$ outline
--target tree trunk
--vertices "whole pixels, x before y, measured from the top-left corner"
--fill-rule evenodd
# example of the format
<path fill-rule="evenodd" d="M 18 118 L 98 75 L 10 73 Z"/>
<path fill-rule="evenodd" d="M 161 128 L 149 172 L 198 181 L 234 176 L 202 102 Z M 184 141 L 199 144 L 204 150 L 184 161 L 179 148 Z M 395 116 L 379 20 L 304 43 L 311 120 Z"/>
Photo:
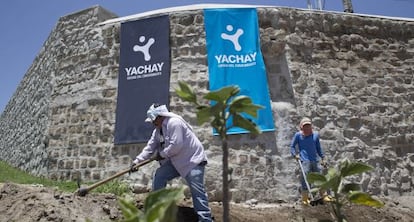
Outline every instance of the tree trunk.
<path fill-rule="evenodd" d="M 222 189 L 223 195 L 223 222 L 229 222 L 229 215 L 230 211 L 229 206 L 229 191 L 228 168 L 228 158 L 229 154 L 228 147 L 227 139 L 222 137 L 223 162 L 223 169 L 222 173 L 223 185 L 223 191 Z"/>

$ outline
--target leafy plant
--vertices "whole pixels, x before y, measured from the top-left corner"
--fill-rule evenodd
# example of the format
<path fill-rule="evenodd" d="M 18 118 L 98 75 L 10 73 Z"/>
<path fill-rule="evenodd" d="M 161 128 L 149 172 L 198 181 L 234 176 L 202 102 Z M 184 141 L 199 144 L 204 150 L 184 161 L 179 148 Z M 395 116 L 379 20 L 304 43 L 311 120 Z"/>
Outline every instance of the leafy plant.
<path fill-rule="evenodd" d="M 176 220 L 178 208 L 177 207 L 176 202 L 184 197 L 184 186 L 179 188 L 168 189 L 166 188 L 150 193 L 145 200 L 144 205 L 143 211 L 139 210 L 132 201 L 128 201 L 127 199 L 121 198 L 119 200 L 120 207 L 124 217 L 124 222 L 157 222 L 161 221 L 166 222 L 175 222 Z"/>
<path fill-rule="evenodd" d="M 352 162 L 346 159 L 339 164 L 338 169 L 334 168 L 328 169 L 328 173 L 325 175 L 318 173 L 311 172 L 307 176 L 308 181 L 313 184 L 320 190 L 330 190 L 333 194 L 333 200 L 331 204 L 334 214 L 339 222 L 346 221 L 345 217 L 341 211 L 342 207 L 347 203 L 352 203 L 374 207 L 382 207 L 384 204 L 380 201 L 375 199 L 370 195 L 361 191 L 360 185 L 355 183 L 345 183 L 344 180 L 346 177 L 363 173 L 369 171 L 373 169 L 372 167 L 366 164 L 357 162 Z"/>
<path fill-rule="evenodd" d="M 262 133 L 255 123 L 246 117 L 246 114 L 256 118 L 258 110 L 264 108 L 261 106 L 253 103 L 250 97 L 243 95 L 238 95 L 241 89 L 237 86 L 229 86 L 213 91 L 207 93 L 203 96 L 204 100 L 212 102 L 211 105 L 206 105 L 199 102 L 195 93 L 185 82 L 179 81 L 179 89 L 175 90 L 178 96 L 185 101 L 189 102 L 195 106 L 197 110 L 196 114 L 198 123 L 200 125 L 209 121 L 211 125 L 216 131 L 222 140 L 223 160 L 223 169 L 222 173 L 223 181 L 223 221 L 225 222 L 229 221 L 229 182 L 228 177 L 229 173 L 228 162 L 229 151 L 228 153 L 227 131 L 233 127 L 239 127 L 247 130 L 254 135 Z"/>

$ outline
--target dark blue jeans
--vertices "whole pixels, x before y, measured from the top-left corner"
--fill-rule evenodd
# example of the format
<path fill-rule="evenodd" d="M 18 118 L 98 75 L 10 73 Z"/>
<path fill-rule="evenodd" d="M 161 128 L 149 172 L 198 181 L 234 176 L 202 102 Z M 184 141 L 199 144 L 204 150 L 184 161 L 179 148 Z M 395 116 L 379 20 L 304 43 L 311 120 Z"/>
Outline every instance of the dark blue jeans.
<path fill-rule="evenodd" d="M 185 179 L 190 189 L 192 197 L 194 208 L 199 217 L 199 221 L 206 222 L 211 222 L 212 220 L 211 211 L 208 205 L 208 199 L 207 194 L 204 187 L 204 175 L 205 165 L 198 165 L 192 169 L 184 179 Z M 153 181 L 153 191 L 167 187 L 166 186 L 168 181 L 169 181 L 180 176 L 176 169 L 172 164 L 171 161 L 166 161 L 168 162 L 164 163 L 156 170 Z"/>

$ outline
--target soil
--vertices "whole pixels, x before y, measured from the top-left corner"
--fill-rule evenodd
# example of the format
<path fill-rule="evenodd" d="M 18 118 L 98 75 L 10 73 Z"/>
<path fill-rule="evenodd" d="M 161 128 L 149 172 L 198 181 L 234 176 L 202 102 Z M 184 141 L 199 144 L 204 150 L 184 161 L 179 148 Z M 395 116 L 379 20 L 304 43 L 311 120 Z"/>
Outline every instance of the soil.
<path fill-rule="evenodd" d="M 62 222 L 83 221 L 89 220 L 94 222 L 109 221 L 122 221 L 122 215 L 117 202 L 117 196 L 110 194 L 103 194 L 91 193 L 83 197 L 49 188 L 33 185 L 25 185 L 10 183 L 0 184 L 0 221 L 58 221 Z M 313 206 L 303 206 L 298 203 L 260 204 L 235 204 L 231 204 L 230 220 L 233 222 L 262 222 L 281 221 L 285 222 L 322 221 L 335 221 L 331 213 L 331 208 L 329 204 Z M 386 221 L 399 221 L 403 222 L 414 221 L 414 197 L 407 196 L 390 199 L 385 197 L 381 199 L 386 205 L 382 208 L 373 208 L 354 205 L 345 207 L 344 212 L 349 222 Z M 177 217 L 178 221 L 189 222 L 196 221 L 196 217 L 193 210 L 190 200 L 183 200 L 179 205 L 179 211 Z M 222 205 L 217 202 L 211 202 L 210 205 L 216 222 L 222 221 Z M 142 206 L 143 198 L 138 195 L 136 195 L 137 207 Z"/>

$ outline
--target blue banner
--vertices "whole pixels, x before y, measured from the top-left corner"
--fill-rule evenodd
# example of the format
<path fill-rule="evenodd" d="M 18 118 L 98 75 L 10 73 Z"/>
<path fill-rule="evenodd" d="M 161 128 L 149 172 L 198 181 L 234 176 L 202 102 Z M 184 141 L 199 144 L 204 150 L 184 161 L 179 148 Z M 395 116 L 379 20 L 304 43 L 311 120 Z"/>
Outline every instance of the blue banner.
<path fill-rule="evenodd" d="M 258 21 L 256 9 L 250 8 L 239 8 L 237 9 L 205 9 L 204 14 L 206 34 L 208 64 L 210 87 L 211 91 L 219 89 L 225 86 L 234 85 L 238 85 L 241 90 L 240 95 L 250 96 L 255 104 L 260 104 L 266 108 L 259 110 L 258 118 L 244 115 L 251 119 L 259 126 L 262 131 L 275 131 L 270 102 L 270 98 L 264 62 L 260 47 Z M 232 128 L 228 130 L 228 134 L 243 133 L 249 132 L 244 129 L 238 128 Z M 226 124 L 231 125 L 231 123 Z"/>
<path fill-rule="evenodd" d="M 126 22 L 121 24 L 120 42 L 120 51 L 119 72 L 115 130 L 114 143 L 121 144 L 145 142 L 150 138 L 153 127 L 151 123 L 144 122 L 147 110 L 152 103 L 168 104 L 169 98 L 170 72 L 169 20 L 168 16 L 162 16 L 160 17 L 150 18 L 136 21 Z"/>

